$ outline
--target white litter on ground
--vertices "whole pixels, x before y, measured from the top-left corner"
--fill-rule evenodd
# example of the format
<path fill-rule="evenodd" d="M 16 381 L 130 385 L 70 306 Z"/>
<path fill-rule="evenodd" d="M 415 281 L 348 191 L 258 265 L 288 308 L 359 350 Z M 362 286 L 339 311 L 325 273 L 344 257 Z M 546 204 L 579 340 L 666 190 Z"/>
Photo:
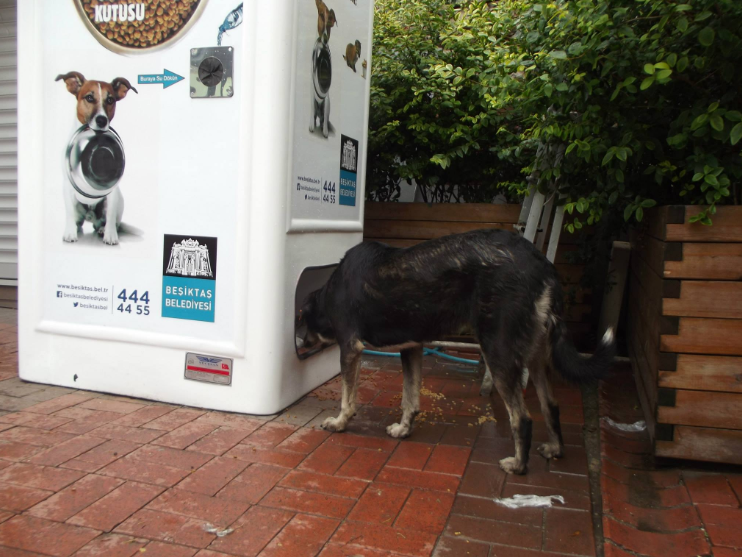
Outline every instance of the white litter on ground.
<path fill-rule="evenodd" d="M 530 507 L 541 508 L 553 506 L 553 501 L 557 501 L 565 505 L 565 501 L 562 496 L 554 495 L 547 496 L 527 495 L 519 495 L 517 494 L 512 496 L 514 497 L 504 499 L 496 498 L 493 499 L 496 503 L 511 509 Z"/>
<path fill-rule="evenodd" d="M 215 534 L 218 537 L 223 537 L 233 532 L 234 530 L 233 528 L 221 529 L 209 523 L 203 525 L 204 531 Z"/>
<path fill-rule="evenodd" d="M 646 430 L 646 423 L 643 419 L 632 424 L 628 424 L 618 423 L 614 421 L 609 417 L 603 417 L 602 419 L 610 426 L 618 430 L 626 432 L 638 432 Z"/>

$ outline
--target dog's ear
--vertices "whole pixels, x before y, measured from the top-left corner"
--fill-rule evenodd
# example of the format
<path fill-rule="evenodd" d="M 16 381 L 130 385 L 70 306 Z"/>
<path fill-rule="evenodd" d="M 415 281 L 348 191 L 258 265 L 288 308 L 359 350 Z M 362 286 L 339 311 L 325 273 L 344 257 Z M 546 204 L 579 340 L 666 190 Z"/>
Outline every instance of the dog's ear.
<path fill-rule="evenodd" d="M 337 24 L 337 20 L 335 14 L 334 9 L 330 9 L 326 24 L 327 28 L 330 28 Z"/>
<path fill-rule="evenodd" d="M 122 100 L 127 94 L 129 90 L 133 90 L 134 92 L 138 94 L 138 91 L 131 85 L 127 79 L 121 77 L 117 77 L 111 82 L 111 86 L 113 90 L 115 97 L 117 101 Z"/>
<path fill-rule="evenodd" d="M 64 80 L 66 85 L 67 90 L 72 94 L 77 97 L 78 94 L 82 86 L 86 80 L 82 74 L 78 72 L 73 71 L 66 74 L 61 74 L 56 77 L 54 81 Z"/>

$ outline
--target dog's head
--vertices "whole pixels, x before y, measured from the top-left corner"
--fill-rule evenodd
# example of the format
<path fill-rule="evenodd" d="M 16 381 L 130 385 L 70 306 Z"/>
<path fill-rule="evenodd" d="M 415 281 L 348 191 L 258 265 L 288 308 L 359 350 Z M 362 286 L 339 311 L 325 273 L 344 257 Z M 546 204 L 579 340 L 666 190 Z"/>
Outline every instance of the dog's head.
<path fill-rule="evenodd" d="M 126 97 L 129 90 L 138 91 L 131 85 L 127 79 L 119 77 L 114 79 L 111 83 L 85 79 L 83 75 L 75 71 L 65 74 L 59 74 L 54 81 L 64 80 L 68 91 L 77 98 L 77 117 L 81 124 L 87 125 L 95 131 L 107 131 L 111 121 L 115 115 L 116 103 Z"/>
<path fill-rule="evenodd" d="M 301 346 L 302 350 L 311 350 L 331 345 L 335 342 L 335 332 L 330 321 L 324 311 L 321 301 L 322 294 L 321 289 L 309 294 L 296 317 L 297 321 L 296 326 L 297 330 L 304 329 L 304 335 Z"/>

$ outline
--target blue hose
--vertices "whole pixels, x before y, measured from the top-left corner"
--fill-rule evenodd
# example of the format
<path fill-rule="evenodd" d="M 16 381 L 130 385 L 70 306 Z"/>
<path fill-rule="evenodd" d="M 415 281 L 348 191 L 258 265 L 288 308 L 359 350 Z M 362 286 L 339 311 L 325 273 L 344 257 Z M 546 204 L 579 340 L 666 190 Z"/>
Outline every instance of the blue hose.
<path fill-rule="evenodd" d="M 431 349 L 427 348 L 423 348 L 423 355 L 434 355 L 451 361 L 473 365 L 479 365 L 480 361 L 461 358 L 440 352 L 438 348 Z M 400 353 L 393 353 L 370 350 L 364 350 L 363 353 L 370 355 L 389 357 L 400 357 Z"/>

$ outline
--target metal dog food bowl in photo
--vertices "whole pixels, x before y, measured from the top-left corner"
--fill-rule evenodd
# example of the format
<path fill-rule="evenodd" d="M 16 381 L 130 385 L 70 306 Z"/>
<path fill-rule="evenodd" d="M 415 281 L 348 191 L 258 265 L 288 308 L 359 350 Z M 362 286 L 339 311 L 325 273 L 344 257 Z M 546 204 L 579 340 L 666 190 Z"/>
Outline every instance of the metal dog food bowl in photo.
<path fill-rule="evenodd" d="M 82 126 L 72 137 L 68 145 L 66 153 L 66 165 L 67 175 L 71 183 L 77 192 L 84 197 L 93 200 L 105 197 L 117 184 L 124 172 L 125 164 L 124 146 L 118 134 L 111 127 L 106 131 L 95 131 L 87 126 Z"/>
<path fill-rule="evenodd" d="M 320 98 L 324 98 L 327 94 L 330 88 L 332 81 L 331 53 L 328 45 L 318 38 L 315 44 L 313 52 L 313 82 L 315 90 Z"/>

